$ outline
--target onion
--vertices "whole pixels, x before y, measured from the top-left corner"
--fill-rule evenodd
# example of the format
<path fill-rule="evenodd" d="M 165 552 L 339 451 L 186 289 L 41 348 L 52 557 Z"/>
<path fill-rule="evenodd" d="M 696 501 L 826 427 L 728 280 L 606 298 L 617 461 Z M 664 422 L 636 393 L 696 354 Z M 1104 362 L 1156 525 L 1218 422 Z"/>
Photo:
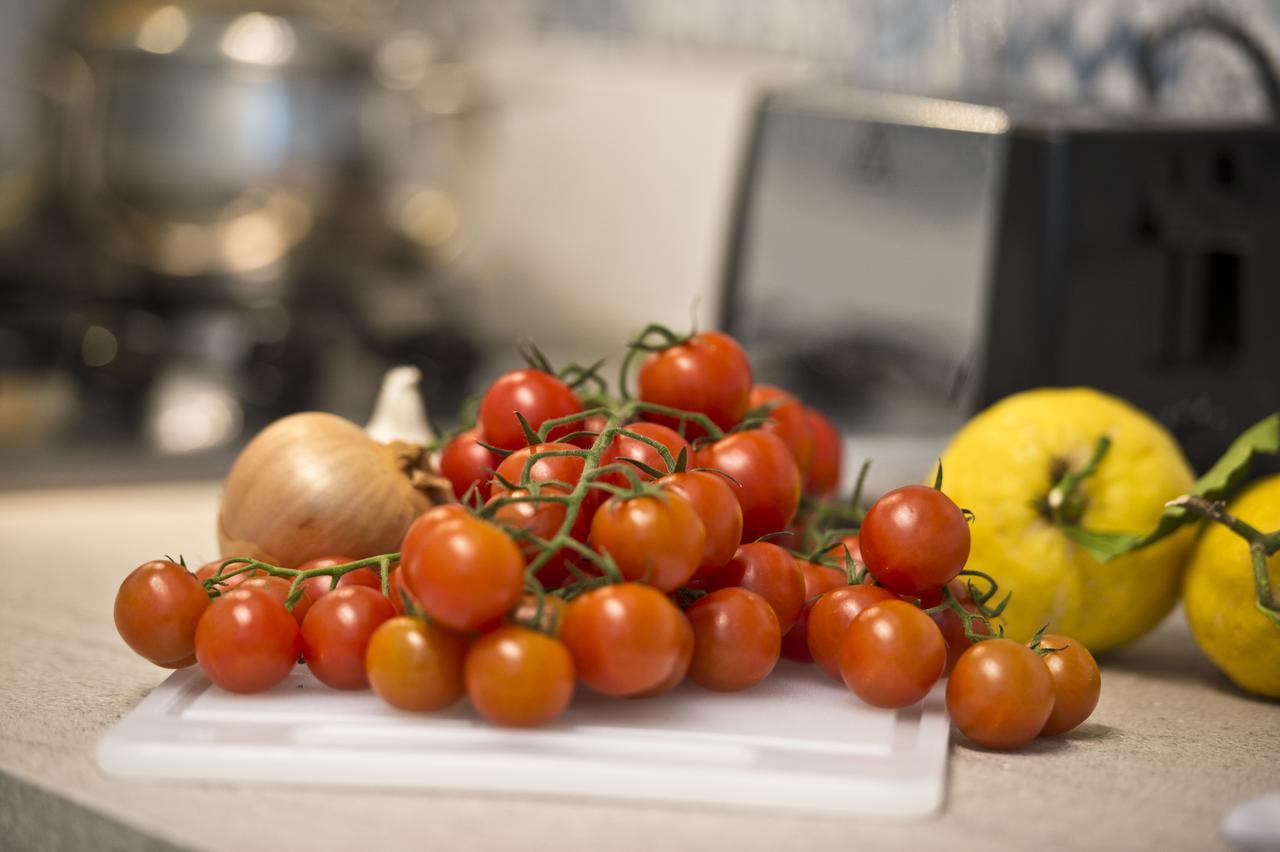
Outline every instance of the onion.
<path fill-rule="evenodd" d="M 429 471 L 422 446 L 399 441 L 376 443 L 362 428 L 336 415 L 310 412 L 288 416 L 271 424 L 249 443 L 234 462 L 226 481 L 218 522 L 219 543 L 223 557 L 247 556 L 291 568 L 314 558 L 341 554 L 357 559 L 398 550 L 408 527 L 416 517 L 437 503 L 453 501 L 449 482 Z"/>

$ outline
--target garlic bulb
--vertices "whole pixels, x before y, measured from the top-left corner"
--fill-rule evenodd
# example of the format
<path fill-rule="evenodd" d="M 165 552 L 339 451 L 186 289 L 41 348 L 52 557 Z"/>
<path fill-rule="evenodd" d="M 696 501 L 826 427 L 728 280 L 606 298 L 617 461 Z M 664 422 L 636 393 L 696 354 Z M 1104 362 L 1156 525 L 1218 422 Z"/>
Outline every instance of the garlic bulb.
<path fill-rule="evenodd" d="M 449 482 L 429 471 L 422 445 L 401 442 L 379 443 L 358 426 L 333 414 L 310 412 L 285 417 L 262 430 L 239 455 L 227 477 L 218 522 L 218 534 L 222 556 L 250 556 L 291 568 L 316 557 L 338 555 L 360 558 L 398 550 L 406 530 L 415 518 L 433 505 L 453 500 Z"/>

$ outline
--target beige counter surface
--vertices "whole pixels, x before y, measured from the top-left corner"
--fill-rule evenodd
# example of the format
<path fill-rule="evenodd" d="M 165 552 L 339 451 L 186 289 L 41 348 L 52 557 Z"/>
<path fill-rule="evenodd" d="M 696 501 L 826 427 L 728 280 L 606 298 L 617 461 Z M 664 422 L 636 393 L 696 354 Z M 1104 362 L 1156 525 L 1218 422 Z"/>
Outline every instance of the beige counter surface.
<path fill-rule="evenodd" d="M 916 823 L 829 819 L 808 820 L 760 812 L 573 801 L 551 798 L 417 792 L 287 790 L 248 786 L 136 783 L 105 777 L 93 762 L 96 739 L 168 674 L 133 656 L 115 634 L 111 614 L 114 591 L 127 570 L 157 555 L 182 553 L 195 565 L 212 556 L 216 484 L 194 484 L 0 493 L 0 849 L 150 848 L 351 850 L 372 848 L 444 850 L 693 849 L 936 849 L 945 844 L 1002 849 L 1219 849 L 1218 823 L 1234 802 L 1280 786 L 1280 705 L 1250 699 L 1229 685 L 1197 651 L 1178 613 L 1140 642 L 1103 658 L 1103 696 L 1092 721 L 1065 738 L 1041 741 L 1017 753 L 995 753 L 952 744 L 946 808 L 938 818 Z"/>

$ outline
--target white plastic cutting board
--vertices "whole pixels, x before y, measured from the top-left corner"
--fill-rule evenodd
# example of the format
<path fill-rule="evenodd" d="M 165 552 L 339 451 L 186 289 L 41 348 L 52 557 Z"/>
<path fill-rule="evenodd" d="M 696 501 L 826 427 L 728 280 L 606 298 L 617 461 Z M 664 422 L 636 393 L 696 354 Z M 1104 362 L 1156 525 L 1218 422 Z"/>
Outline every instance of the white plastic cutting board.
<path fill-rule="evenodd" d="M 536 730 L 506 730 L 482 722 L 463 701 L 444 713 L 420 715 L 394 711 L 370 692 L 341 692 L 325 688 L 301 666 L 276 689 L 254 696 L 233 695 L 212 686 L 197 667 L 174 673 L 99 741 L 96 758 L 103 771 L 122 777 L 203 781 L 424 788 L 601 797 L 776 809 L 809 813 L 918 817 L 935 812 L 941 806 L 949 728 L 940 686 L 922 705 L 896 712 L 868 708 L 814 667 L 783 662 L 769 679 L 749 691 L 727 695 L 712 693 L 689 683 L 658 699 L 609 699 L 580 690 L 568 712 L 555 724 Z"/>

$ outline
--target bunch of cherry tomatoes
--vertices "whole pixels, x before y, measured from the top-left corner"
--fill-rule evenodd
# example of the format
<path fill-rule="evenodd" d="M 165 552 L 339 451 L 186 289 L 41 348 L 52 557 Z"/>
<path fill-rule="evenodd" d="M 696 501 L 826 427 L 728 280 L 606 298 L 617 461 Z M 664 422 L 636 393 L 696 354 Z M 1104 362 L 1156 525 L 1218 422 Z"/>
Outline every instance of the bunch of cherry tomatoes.
<path fill-rule="evenodd" d="M 745 690 L 769 676 L 781 657 L 815 664 L 869 705 L 901 709 L 921 700 L 948 673 L 947 704 L 956 726 L 981 746 L 1009 748 L 1075 727 L 1091 714 L 1101 688 L 1096 664 L 1082 644 L 1047 634 L 1024 645 L 994 634 L 989 624 L 1009 599 L 992 606 L 996 584 L 980 572 L 966 570 L 970 518 L 937 487 L 909 485 L 884 495 L 867 510 L 829 500 L 840 478 L 840 437 L 828 420 L 781 389 L 753 384 L 750 362 L 733 338 L 713 331 L 681 336 L 653 325 L 631 342 L 615 399 L 595 369 L 570 368 L 556 375 L 543 358 L 493 381 L 479 403 L 475 423 L 439 447 L 439 470 L 450 480 L 459 502 L 435 507 L 413 521 L 398 553 L 325 557 L 297 566 L 275 566 L 245 557 L 210 563 L 194 574 L 171 560 L 148 562 L 125 578 L 114 605 L 118 631 L 134 650 L 163 667 L 199 664 L 216 685 L 241 694 L 267 690 L 285 678 L 301 657 L 318 680 L 335 689 L 372 689 L 392 706 L 411 711 L 441 710 L 465 695 L 479 714 L 500 725 L 531 726 L 550 722 L 568 707 L 577 683 L 609 696 L 651 698 L 689 679 L 708 690 Z M 628 368 L 641 358 L 634 397 L 628 390 Z"/>

